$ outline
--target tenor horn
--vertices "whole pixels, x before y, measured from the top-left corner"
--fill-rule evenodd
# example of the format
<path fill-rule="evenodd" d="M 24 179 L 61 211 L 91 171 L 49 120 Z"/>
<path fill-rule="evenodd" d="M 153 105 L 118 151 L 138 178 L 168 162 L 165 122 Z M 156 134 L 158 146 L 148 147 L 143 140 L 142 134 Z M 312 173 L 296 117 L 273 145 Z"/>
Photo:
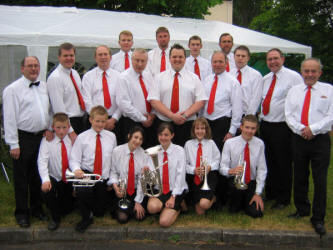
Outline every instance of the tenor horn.
<path fill-rule="evenodd" d="M 102 182 L 103 180 L 100 174 L 85 174 L 84 173 L 83 178 L 75 178 L 75 174 L 67 169 L 66 172 L 66 181 L 68 182 L 72 182 L 73 187 L 90 187 L 94 186 L 97 182 Z"/>

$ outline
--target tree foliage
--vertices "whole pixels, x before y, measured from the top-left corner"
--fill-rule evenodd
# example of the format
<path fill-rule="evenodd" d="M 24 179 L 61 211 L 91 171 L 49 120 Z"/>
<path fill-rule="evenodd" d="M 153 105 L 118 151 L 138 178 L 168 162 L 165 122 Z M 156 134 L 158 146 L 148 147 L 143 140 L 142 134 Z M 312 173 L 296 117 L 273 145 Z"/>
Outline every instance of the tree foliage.
<path fill-rule="evenodd" d="M 250 28 L 263 32 L 281 37 L 293 41 L 312 46 L 312 52 L 313 56 L 320 58 L 324 66 L 321 80 L 333 83 L 333 14 L 333 0 L 305 0 L 301 1 L 297 0 L 272 0 L 268 1 L 263 1 L 261 8 L 261 14 L 254 18 L 250 25 Z"/>
<path fill-rule="evenodd" d="M 133 12 L 162 15 L 168 15 L 178 17 L 188 17 L 202 19 L 204 15 L 209 14 L 208 8 L 223 2 L 223 0 L 83 0 L 14 0 L 4 0 L 2 4 L 16 5 L 53 6 L 74 6 L 80 8 L 86 8 L 101 9 L 119 11 Z"/>

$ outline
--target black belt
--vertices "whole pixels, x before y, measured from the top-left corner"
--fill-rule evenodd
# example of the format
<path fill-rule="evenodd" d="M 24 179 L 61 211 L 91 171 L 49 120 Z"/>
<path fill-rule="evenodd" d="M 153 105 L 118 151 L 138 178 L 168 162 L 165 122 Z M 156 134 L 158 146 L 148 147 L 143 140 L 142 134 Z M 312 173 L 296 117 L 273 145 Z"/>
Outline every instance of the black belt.
<path fill-rule="evenodd" d="M 43 135 L 45 131 L 45 130 L 40 131 L 36 132 L 30 132 L 22 130 L 18 130 L 18 133 L 22 135 L 35 136 L 43 136 Z"/>

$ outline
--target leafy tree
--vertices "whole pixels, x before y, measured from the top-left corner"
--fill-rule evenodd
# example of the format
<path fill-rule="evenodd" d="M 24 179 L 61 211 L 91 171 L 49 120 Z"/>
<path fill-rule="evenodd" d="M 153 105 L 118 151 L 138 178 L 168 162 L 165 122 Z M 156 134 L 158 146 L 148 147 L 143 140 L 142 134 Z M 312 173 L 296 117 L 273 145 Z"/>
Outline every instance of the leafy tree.
<path fill-rule="evenodd" d="M 223 2 L 223 0 L 96 0 L 98 1 L 88 0 L 83 1 L 79 0 L 8 0 L 4 0 L 1 4 L 18 5 L 24 5 L 62 6 L 75 6 L 79 8 L 89 8 L 111 10 L 120 11 L 135 12 L 162 15 L 168 15 L 178 17 L 187 17 L 203 19 L 204 15 L 209 14 L 208 8 Z"/>
<path fill-rule="evenodd" d="M 267 2 L 267 0 L 234 0 L 233 3 L 233 24 L 244 27 L 249 27 L 250 24 L 253 18 L 257 16 L 262 13 L 262 6 L 264 2 Z"/>

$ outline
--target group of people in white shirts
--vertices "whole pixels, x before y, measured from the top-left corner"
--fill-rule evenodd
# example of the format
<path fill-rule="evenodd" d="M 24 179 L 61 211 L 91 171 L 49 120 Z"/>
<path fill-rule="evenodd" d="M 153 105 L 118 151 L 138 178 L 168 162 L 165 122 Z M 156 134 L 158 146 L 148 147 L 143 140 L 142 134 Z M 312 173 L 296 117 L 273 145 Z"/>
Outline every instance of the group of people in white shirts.
<path fill-rule="evenodd" d="M 185 50 L 179 43 L 169 47 L 170 35 L 167 28 L 159 27 L 156 31 L 157 48 L 148 51 L 136 47 L 132 52 L 133 38 L 131 31 L 122 31 L 119 36 L 120 51 L 112 56 L 109 47 L 102 45 L 97 47 L 95 53 L 96 67 L 89 71 L 81 78 L 73 68 L 75 61 L 75 47 L 68 42 L 59 46 L 59 64 L 45 82 L 38 80 L 40 65 L 37 57 L 31 56 L 24 58 L 21 65 L 22 77 L 6 87 L 3 93 L 3 104 L 5 139 L 10 148 L 10 154 L 13 158 L 16 202 L 15 217 L 21 227 L 30 227 L 30 215 L 45 221 L 40 189 L 51 214 L 48 224 L 48 230 L 57 230 L 62 217 L 72 211 L 74 206 L 71 183 L 66 181 L 66 170 L 70 169 L 78 180 L 88 174 L 99 174 L 103 181 L 96 182 L 93 187 L 75 187 L 75 194 L 82 219 L 76 226 L 77 232 L 83 232 L 93 223 L 93 216 L 104 216 L 109 204 L 117 204 L 125 199 L 128 203 L 125 210 L 117 206 L 112 209 L 112 217 L 125 224 L 131 217 L 142 220 L 149 214 L 160 213 L 159 222 L 162 227 L 169 227 L 175 222 L 181 211 L 187 211 L 192 204 L 197 214 L 202 215 L 215 204 L 217 208 L 228 200 L 230 213 L 236 213 L 242 210 L 253 218 L 262 217 L 264 209 L 263 192 L 266 200 L 274 200 L 271 209 L 283 209 L 290 204 L 292 183 L 294 187 L 294 200 L 296 212 L 288 216 L 296 219 L 310 215 L 311 209 L 308 194 L 309 163 L 311 162 L 314 191 L 311 222 L 316 232 L 321 235 L 325 234 L 326 187 L 330 153 L 330 138 L 328 133 L 331 129 L 333 118 L 333 93 L 330 84 L 319 82 L 322 66 L 318 58 L 309 58 L 302 61 L 300 74 L 283 66 L 285 58 L 279 48 L 271 48 L 266 55 L 267 65 L 271 72 L 263 77 L 259 72 L 247 65 L 250 58 L 250 50 L 242 44 L 233 50 L 233 37 L 226 32 L 221 35 L 219 41 L 220 51 L 214 52 L 209 61 L 199 55 L 203 44 L 200 37 L 192 36 L 189 41 L 190 56 L 186 58 Z M 157 197 L 148 197 L 143 191 L 140 178 L 145 171 L 153 171 L 155 167 L 150 157 L 144 150 L 159 144 L 158 158 L 161 194 Z M 235 180 L 239 177 L 247 188 L 243 190 L 236 187 Z M 206 177 L 209 190 L 202 190 Z M 123 180 L 126 184 L 125 189 L 119 185 Z M 256 136 L 259 130 L 261 140 Z"/>

